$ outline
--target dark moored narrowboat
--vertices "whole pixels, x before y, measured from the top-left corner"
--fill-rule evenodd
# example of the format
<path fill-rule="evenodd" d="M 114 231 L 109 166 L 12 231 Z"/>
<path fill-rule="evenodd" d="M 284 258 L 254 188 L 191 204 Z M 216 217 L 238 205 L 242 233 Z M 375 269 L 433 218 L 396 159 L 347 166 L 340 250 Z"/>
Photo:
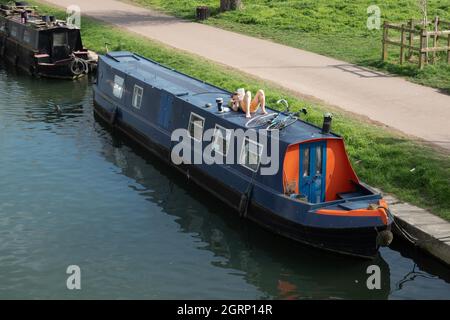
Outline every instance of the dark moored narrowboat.
<path fill-rule="evenodd" d="M 224 90 L 165 67 L 141 56 L 127 52 L 111 52 L 99 58 L 97 74 L 97 83 L 94 87 L 94 109 L 96 115 L 182 172 L 190 179 L 221 200 L 243 216 L 281 235 L 312 246 L 340 253 L 362 257 L 372 257 L 376 255 L 380 245 L 386 245 L 393 239 L 390 230 L 393 219 L 382 196 L 359 181 L 348 159 L 342 138 L 332 133 L 324 133 L 321 128 L 300 120 L 279 131 L 277 142 L 279 146 L 277 154 L 269 157 L 278 157 L 280 165 L 275 174 L 263 175 L 262 150 L 251 153 L 251 145 L 259 145 L 259 139 L 264 135 L 273 135 L 272 131 L 258 131 L 255 141 L 246 138 L 239 144 L 233 134 L 227 134 L 228 130 L 237 129 L 245 130 L 247 121 L 245 114 L 238 112 L 219 112 L 215 104 L 217 98 L 229 99 L 230 93 Z M 227 154 L 228 150 L 235 148 L 233 164 L 225 164 L 174 164 L 171 154 L 177 142 L 171 139 L 172 132 L 180 127 L 188 130 L 193 145 L 197 144 L 201 153 L 207 143 L 202 135 L 209 129 L 214 129 L 214 139 L 221 139 L 221 154 Z M 256 159 L 256 165 L 250 165 L 246 159 Z M 272 150 L 272 140 L 268 139 L 267 149 Z M 269 113 L 276 112 L 268 108 Z"/>
<path fill-rule="evenodd" d="M 53 16 L 41 16 L 37 14 L 34 8 L 18 2 L 16 6 L 1 5 L 0 12 L 0 57 L 18 67 L 33 75 L 56 78 L 71 79 L 80 77 L 88 73 L 95 65 L 90 52 L 83 47 L 79 28 L 67 24 L 65 21 L 58 20 Z"/>

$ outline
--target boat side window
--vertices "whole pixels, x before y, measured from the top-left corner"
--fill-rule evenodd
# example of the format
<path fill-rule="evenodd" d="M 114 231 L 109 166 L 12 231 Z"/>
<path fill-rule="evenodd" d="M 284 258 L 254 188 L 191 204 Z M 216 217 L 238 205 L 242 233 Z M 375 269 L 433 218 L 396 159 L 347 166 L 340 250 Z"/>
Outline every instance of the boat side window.
<path fill-rule="evenodd" d="M 50 51 L 51 44 L 50 37 L 47 33 L 43 32 L 40 32 L 38 38 L 38 45 L 40 53 L 50 54 L 51 50 Z"/>
<path fill-rule="evenodd" d="M 5 32 L 6 30 L 6 21 L 0 21 L 0 31 Z"/>
<path fill-rule="evenodd" d="M 58 33 L 54 33 L 53 36 L 53 46 L 63 46 L 67 45 L 67 33 L 65 32 L 62 32 Z"/>
<path fill-rule="evenodd" d="M 216 124 L 215 127 L 214 134 L 213 147 L 212 147 L 214 151 L 224 156 L 226 156 L 228 152 L 231 138 L 232 134 L 231 130 L 227 130 L 227 129 L 221 126 Z"/>
<path fill-rule="evenodd" d="M 241 165 L 252 171 L 256 172 L 258 169 L 263 149 L 262 145 L 256 142 L 251 140 L 247 137 L 245 137 L 241 152 L 240 161 Z"/>
<path fill-rule="evenodd" d="M 121 99 L 122 97 L 123 91 L 124 79 L 121 77 L 117 75 L 114 76 L 113 94 L 116 98 Z"/>
<path fill-rule="evenodd" d="M 31 32 L 29 30 L 25 29 L 23 35 L 23 41 L 26 43 L 30 44 L 31 42 Z"/>
<path fill-rule="evenodd" d="M 203 131 L 205 119 L 194 113 L 190 113 L 189 127 L 188 129 L 190 137 L 197 141 L 202 141 Z"/>
<path fill-rule="evenodd" d="M 18 29 L 17 26 L 11 26 L 10 35 L 14 37 L 17 37 L 18 33 Z"/>
<path fill-rule="evenodd" d="M 133 95 L 132 102 L 132 106 L 138 109 L 140 109 L 142 101 L 143 92 L 143 88 L 137 85 L 134 85 Z"/>
<path fill-rule="evenodd" d="M 316 159 L 315 163 L 316 165 L 315 170 L 315 174 L 322 174 L 322 148 L 320 147 L 316 147 Z"/>
<path fill-rule="evenodd" d="M 310 163 L 309 148 L 305 148 L 302 152 L 302 175 L 303 177 L 307 177 L 310 176 Z"/>

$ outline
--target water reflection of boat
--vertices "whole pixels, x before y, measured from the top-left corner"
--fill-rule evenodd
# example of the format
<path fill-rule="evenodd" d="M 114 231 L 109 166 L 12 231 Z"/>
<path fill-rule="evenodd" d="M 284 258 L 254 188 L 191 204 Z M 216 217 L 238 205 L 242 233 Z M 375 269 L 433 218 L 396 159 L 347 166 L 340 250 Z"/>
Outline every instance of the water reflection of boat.
<path fill-rule="evenodd" d="M 379 254 L 373 261 L 348 258 L 324 253 L 274 235 L 230 213 L 230 209 L 205 195 L 203 191 L 188 180 L 174 173 L 159 160 L 147 154 L 128 139 L 113 136 L 112 141 L 109 135 L 102 135 L 103 154 L 105 159 L 120 168 L 122 174 L 134 180 L 144 188 L 136 191 L 150 201 L 159 205 L 165 213 L 175 217 L 183 232 L 191 234 L 205 242 L 207 246 L 199 245 L 199 250 L 207 250 L 224 259 L 213 264 L 217 267 L 242 271 L 247 282 L 257 287 L 269 298 L 295 299 L 300 298 L 331 298 L 386 299 L 390 291 L 390 270 L 388 265 Z M 367 267 L 374 264 L 381 268 L 381 290 L 367 290 L 366 281 L 369 276 L 366 272 Z M 133 152 L 126 146 L 133 146 Z"/>
<path fill-rule="evenodd" d="M 0 64 L 0 68 L 8 71 L 2 74 L 3 79 L 1 91 L 3 100 L 10 101 L 10 104 L 17 104 L 16 112 L 22 112 L 26 114 L 25 121 L 30 122 L 38 122 L 55 123 L 60 122 L 77 117 L 83 113 L 83 101 L 87 98 L 86 94 L 89 87 L 89 79 L 88 77 L 72 82 L 57 82 L 46 79 L 35 79 L 24 76 L 22 72 L 8 65 Z M 14 94 L 19 91 L 24 93 L 20 100 L 18 100 L 16 94 Z M 11 93 L 11 98 L 8 97 Z"/>

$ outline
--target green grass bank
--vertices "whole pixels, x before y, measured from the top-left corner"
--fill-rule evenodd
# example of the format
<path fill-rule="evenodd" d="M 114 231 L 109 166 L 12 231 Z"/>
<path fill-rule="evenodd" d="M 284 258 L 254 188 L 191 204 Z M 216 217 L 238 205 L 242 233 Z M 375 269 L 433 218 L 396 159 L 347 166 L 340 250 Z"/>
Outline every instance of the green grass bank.
<path fill-rule="evenodd" d="M 422 207 L 450 221 L 450 155 L 386 130 L 381 127 L 334 109 L 333 131 L 345 137 L 348 152 L 358 176 L 365 182 L 393 194 L 400 199 Z M 315 104 L 295 96 L 272 84 L 247 76 L 238 75 L 227 68 L 196 56 L 179 51 L 92 19 L 82 17 L 82 33 L 85 46 L 100 53 L 105 51 L 104 42 L 111 43 L 110 49 L 133 51 L 195 77 L 232 91 L 239 87 L 245 87 L 253 91 L 262 88 L 266 91 L 268 104 L 274 106 L 275 101 L 282 97 L 286 98 L 294 110 L 306 106 L 309 112 L 306 120 L 321 126 L 323 112 L 331 110 L 326 106 Z M 54 14 L 63 19 L 65 12 L 40 4 L 40 10 Z"/>
<path fill-rule="evenodd" d="M 405 22 L 411 19 L 422 19 L 417 0 L 260 0 L 243 0 L 243 10 L 219 13 L 220 0 L 124 0 L 134 2 L 141 5 L 156 8 L 181 18 L 191 20 L 195 19 L 195 8 L 200 5 L 206 5 L 211 8 L 212 16 L 204 23 L 237 32 L 257 37 L 269 39 L 290 46 L 303 49 L 360 65 L 401 75 L 414 82 L 441 89 L 450 93 L 450 65 L 442 62 L 427 66 L 423 70 L 419 70 L 416 63 L 399 66 L 399 47 L 391 47 L 389 60 L 383 64 L 381 60 L 381 48 L 382 30 L 368 30 L 367 25 L 368 15 L 367 8 L 372 5 L 377 5 L 381 11 L 381 21 L 398 22 Z M 428 16 L 431 21 L 437 14 L 442 19 L 450 20 L 450 1 L 434 0 L 429 0 Z"/>

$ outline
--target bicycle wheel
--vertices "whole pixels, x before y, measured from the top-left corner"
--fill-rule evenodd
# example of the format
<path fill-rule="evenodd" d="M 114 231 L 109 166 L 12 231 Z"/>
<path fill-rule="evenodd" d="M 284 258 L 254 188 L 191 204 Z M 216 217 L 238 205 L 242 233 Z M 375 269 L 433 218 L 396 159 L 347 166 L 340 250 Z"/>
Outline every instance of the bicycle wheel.
<path fill-rule="evenodd" d="M 274 113 L 270 113 L 272 114 L 261 115 L 249 120 L 245 125 L 245 127 L 250 128 L 254 128 L 262 126 L 267 124 L 271 122 L 279 114 Z"/>
<path fill-rule="evenodd" d="M 297 121 L 298 119 L 298 117 L 294 116 L 290 116 L 280 121 L 270 124 L 267 128 L 267 130 L 281 130 L 291 125 Z"/>

